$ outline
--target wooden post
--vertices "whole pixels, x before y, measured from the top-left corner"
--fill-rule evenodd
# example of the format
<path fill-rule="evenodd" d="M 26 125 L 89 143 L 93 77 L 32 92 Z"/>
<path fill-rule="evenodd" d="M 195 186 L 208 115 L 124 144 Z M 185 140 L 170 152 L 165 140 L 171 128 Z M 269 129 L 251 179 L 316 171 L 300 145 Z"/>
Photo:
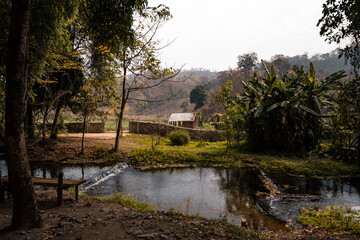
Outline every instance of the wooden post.
<path fill-rule="evenodd" d="M 4 187 L 2 183 L 2 173 L 0 169 L 0 203 L 3 203 L 4 199 L 4 191 L 5 191 Z"/>
<path fill-rule="evenodd" d="M 248 224 L 246 219 L 244 217 L 241 221 L 241 226 L 246 229 L 248 229 Z"/>
<path fill-rule="evenodd" d="M 78 185 L 75 185 L 75 196 L 76 202 L 78 202 L 79 194 L 79 192 Z"/>
<path fill-rule="evenodd" d="M 63 175 L 64 175 L 63 172 L 59 172 L 58 180 L 57 195 L 57 206 L 60 206 L 63 202 Z"/>

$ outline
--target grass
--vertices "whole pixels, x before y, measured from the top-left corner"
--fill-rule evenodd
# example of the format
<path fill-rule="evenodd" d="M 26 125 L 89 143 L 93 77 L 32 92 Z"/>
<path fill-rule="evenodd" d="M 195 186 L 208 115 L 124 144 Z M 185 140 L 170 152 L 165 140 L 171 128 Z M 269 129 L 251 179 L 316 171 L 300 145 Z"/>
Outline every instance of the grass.
<path fill-rule="evenodd" d="M 169 165 L 206 166 L 239 167 L 251 163 L 258 166 L 265 171 L 282 174 L 288 174 L 325 177 L 330 176 L 355 175 L 360 173 L 360 168 L 354 164 L 348 164 L 344 162 L 333 160 L 329 158 L 313 159 L 294 157 L 250 153 L 243 150 L 231 149 L 226 153 L 226 141 L 215 142 L 197 141 L 190 141 L 188 145 L 184 146 L 174 146 L 168 138 L 149 135 L 131 134 L 121 138 L 120 143 L 121 152 L 117 153 L 109 148 L 100 146 L 82 156 L 77 157 L 70 162 L 75 163 L 79 162 L 104 163 L 111 164 L 126 161 L 126 157 L 129 156 L 131 166 L 142 168 L 151 167 L 164 167 Z"/>
<path fill-rule="evenodd" d="M 317 227 L 335 232 L 343 231 L 351 233 L 360 234 L 360 216 L 359 211 L 349 209 L 344 207 L 336 206 L 331 206 L 324 209 L 306 208 L 302 208 L 300 215 L 296 218 L 300 223 L 306 226 L 310 226 Z"/>
<path fill-rule="evenodd" d="M 104 146 L 98 146 L 93 149 L 93 150 L 82 155 L 79 155 L 67 161 L 67 163 L 82 163 L 86 162 L 86 163 L 107 164 L 114 164 L 122 162 L 124 162 L 124 155 L 126 155 L 126 153 L 122 152 L 124 151 L 116 152 L 114 150 Z"/>
<path fill-rule="evenodd" d="M 135 166 L 142 167 L 151 166 L 155 167 L 164 165 L 179 164 L 206 166 L 240 167 L 244 159 L 257 165 L 265 171 L 282 174 L 289 174 L 311 176 L 320 176 L 324 177 L 329 176 L 354 175 L 359 174 L 360 170 L 356 165 L 334 160 L 327 158 L 312 159 L 310 162 L 308 158 L 289 157 L 251 153 L 235 149 L 230 149 L 226 154 L 226 142 L 222 141 L 218 142 L 192 141 L 186 146 L 173 146 L 168 138 L 162 137 L 156 146 L 152 140 L 152 136 L 148 135 L 131 135 L 123 142 L 136 142 L 137 146 L 132 149 L 130 156 L 130 163 Z"/>
<path fill-rule="evenodd" d="M 143 203 L 132 199 L 127 197 L 124 197 L 121 193 L 117 192 L 118 193 L 114 193 L 111 197 L 92 197 L 92 198 L 108 202 L 119 203 L 123 206 L 129 208 L 137 210 L 142 210 L 152 212 L 156 211 L 156 210 L 155 206 L 152 205 L 147 203 Z M 81 197 L 84 198 L 89 198 L 89 196 L 85 194 L 82 194 Z"/>
<path fill-rule="evenodd" d="M 259 160 L 260 164 L 259 166 L 266 171 L 283 174 L 290 174 L 310 176 L 334 176 L 354 174 L 359 174 L 359 168 L 355 165 L 350 165 L 340 161 L 335 161 L 329 158 L 317 159 L 310 160 L 305 158 L 276 157 L 272 156 L 260 155 L 255 158 Z"/>

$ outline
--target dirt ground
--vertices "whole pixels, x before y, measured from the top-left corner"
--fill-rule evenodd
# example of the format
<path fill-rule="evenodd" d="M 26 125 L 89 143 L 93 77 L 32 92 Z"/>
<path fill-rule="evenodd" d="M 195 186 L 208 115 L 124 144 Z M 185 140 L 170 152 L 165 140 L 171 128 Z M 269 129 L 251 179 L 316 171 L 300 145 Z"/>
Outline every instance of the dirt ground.
<path fill-rule="evenodd" d="M 29 161 L 43 161 L 54 162 L 65 161 L 69 159 L 73 158 L 81 152 L 81 140 L 82 134 L 78 133 L 71 134 L 59 134 L 58 139 L 55 140 L 47 139 L 44 141 L 40 141 L 33 143 L 28 144 L 27 150 Z M 102 146 L 110 149 L 114 147 L 116 134 L 115 132 L 110 132 L 106 133 L 86 133 L 84 141 L 84 150 L 85 154 L 91 152 L 95 147 Z M 128 145 L 132 143 L 127 143 L 127 148 L 122 148 L 122 142 L 126 142 L 128 140 L 125 138 L 121 138 L 120 143 L 120 147 L 122 151 L 127 152 L 131 151 Z M 130 133 L 125 132 L 124 137 Z M 136 146 L 132 146 L 135 148 Z"/>
<path fill-rule="evenodd" d="M 53 190 L 36 191 L 39 208 L 44 224 L 43 228 L 25 229 L 21 229 L 9 231 L 6 227 L 10 226 L 11 218 L 11 200 L 6 199 L 4 203 L 0 203 L 0 239 L 5 240 L 28 240 L 32 239 L 40 240 L 57 239 L 70 240 L 93 239 L 167 239 L 251 239 L 248 237 L 240 236 L 232 231 L 225 222 L 214 221 L 196 217 L 190 217 L 178 214 L 170 214 L 154 212 L 139 211 L 126 208 L 117 203 L 110 203 L 98 200 L 90 199 L 80 199 L 78 203 L 73 200 L 73 196 L 69 193 L 65 192 L 64 197 L 64 203 L 61 207 L 56 206 L 56 192 Z M 316 229 L 307 228 L 284 232 L 277 233 L 271 232 L 264 233 L 262 237 L 269 239 L 359 239 L 359 236 L 341 233 L 337 234 L 332 234 Z"/>
<path fill-rule="evenodd" d="M 178 214 L 170 214 L 155 212 L 138 211 L 126 208 L 117 203 L 110 203 L 93 199 L 81 199 L 76 203 L 70 193 L 64 192 L 64 203 L 61 207 L 56 206 L 56 191 L 36 191 L 40 211 L 45 225 L 39 229 L 21 229 L 8 232 L 7 227 L 11 224 L 12 204 L 12 199 L 5 199 L 5 203 L 0 203 L 0 240 L 19 239 L 24 240 L 37 239 L 35 240 L 55 239 L 154 239 L 250 239 L 247 237 L 242 237 L 232 231 L 224 222 L 208 220 L 196 217 L 189 217 Z M 52 140 L 28 146 L 29 152 L 29 159 L 33 161 L 59 161 L 73 157 L 80 152 L 81 142 L 78 136 L 62 136 L 57 140 Z M 313 228 L 300 228 L 278 233 L 270 232 L 262 233 L 264 238 L 273 239 L 360 239 L 360 236 L 343 233 L 332 233 Z M 87 137 L 85 141 L 86 151 L 90 151 L 97 146 L 113 147 L 114 140 L 110 135 Z M 130 150 L 127 144 L 127 148 L 123 151 Z M 125 137 L 120 141 L 127 141 Z"/>
<path fill-rule="evenodd" d="M 78 202 L 75 202 L 70 194 L 66 194 L 64 204 L 58 208 L 56 205 L 56 195 L 55 191 L 37 191 L 37 197 L 41 214 L 45 224 L 42 228 L 28 229 L 21 229 L 14 231 L 7 232 L 6 229 L 0 232 L 0 239 L 8 240 L 13 239 L 83 239 L 240 239 L 239 237 L 231 233 L 224 223 L 207 220 L 198 218 L 186 217 L 182 215 L 172 215 L 160 213 L 153 213 L 142 211 L 138 211 L 126 208 L 117 203 L 109 203 L 98 200 L 90 199 L 82 199 Z M 3 229 L 10 224 L 11 218 L 11 200 L 6 200 L 4 204 L 0 204 L 0 229 Z"/>

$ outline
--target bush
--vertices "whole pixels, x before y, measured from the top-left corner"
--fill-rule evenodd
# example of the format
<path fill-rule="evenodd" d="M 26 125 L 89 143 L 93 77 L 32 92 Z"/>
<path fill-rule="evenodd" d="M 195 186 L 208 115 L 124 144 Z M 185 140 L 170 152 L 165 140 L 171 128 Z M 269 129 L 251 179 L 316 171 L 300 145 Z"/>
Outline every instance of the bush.
<path fill-rule="evenodd" d="M 170 131 L 169 138 L 170 140 L 172 145 L 179 146 L 181 146 L 188 145 L 190 141 L 190 136 L 188 132 L 184 131 L 172 131 L 171 133 Z"/>

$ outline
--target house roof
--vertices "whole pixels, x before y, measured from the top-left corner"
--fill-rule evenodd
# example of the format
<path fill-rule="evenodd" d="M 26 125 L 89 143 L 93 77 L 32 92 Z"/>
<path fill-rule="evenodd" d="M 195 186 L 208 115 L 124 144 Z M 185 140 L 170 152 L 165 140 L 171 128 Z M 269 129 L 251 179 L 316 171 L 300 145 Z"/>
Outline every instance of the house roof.
<path fill-rule="evenodd" d="M 195 121 L 195 116 L 197 116 L 193 113 L 172 113 L 168 121 L 171 122 L 184 122 L 188 121 L 193 122 Z"/>

